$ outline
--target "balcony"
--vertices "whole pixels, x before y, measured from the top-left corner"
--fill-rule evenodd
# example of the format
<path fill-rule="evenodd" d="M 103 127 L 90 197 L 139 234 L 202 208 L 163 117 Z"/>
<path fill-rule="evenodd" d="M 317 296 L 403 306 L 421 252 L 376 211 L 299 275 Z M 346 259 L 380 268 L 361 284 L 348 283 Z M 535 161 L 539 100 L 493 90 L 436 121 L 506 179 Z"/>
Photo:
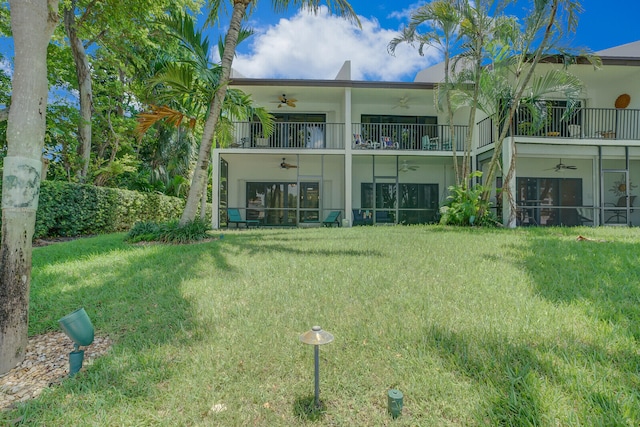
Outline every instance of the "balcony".
<path fill-rule="evenodd" d="M 430 151 L 451 151 L 454 143 L 457 151 L 463 151 L 468 126 L 454 125 L 453 130 L 447 125 L 425 124 L 396 124 L 374 123 L 355 123 L 352 128 L 353 139 L 351 148 L 358 149 L 389 150 Z"/>
<path fill-rule="evenodd" d="M 353 149 L 421 151 L 435 151 L 450 152 L 454 143 L 457 151 L 463 151 L 468 126 L 454 125 L 452 134 L 450 127 L 446 125 L 365 123 L 354 123 L 352 127 L 352 136 L 351 145 Z M 263 137 L 261 124 L 257 122 L 236 122 L 234 126 L 233 141 L 228 148 L 257 149 L 332 149 L 343 150 L 346 146 L 344 138 L 345 125 L 341 123 L 298 122 L 280 123 L 275 123 L 272 135 L 267 138 Z"/>
<path fill-rule="evenodd" d="M 341 123 L 301 122 L 274 123 L 274 131 L 268 138 L 264 137 L 261 124 L 257 122 L 235 122 L 234 126 L 233 141 L 228 148 L 263 149 L 344 149 L 344 131 L 345 125 Z"/>
<path fill-rule="evenodd" d="M 628 109 L 592 108 L 578 108 L 567 117 L 565 107 L 548 107 L 546 113 L 540 118 L 541 126 L 534 126 L 531 115 L 526 111 L 521 111 L 516 114 L 514 121 L 515 136 L 521 137 L 567 139 L 640 141 L 640 110 Z M 492 144 L 497 138 L 497 131 L 492 118 L 487 118 L 478 123 L 479 141 L 479 148 Z"/>

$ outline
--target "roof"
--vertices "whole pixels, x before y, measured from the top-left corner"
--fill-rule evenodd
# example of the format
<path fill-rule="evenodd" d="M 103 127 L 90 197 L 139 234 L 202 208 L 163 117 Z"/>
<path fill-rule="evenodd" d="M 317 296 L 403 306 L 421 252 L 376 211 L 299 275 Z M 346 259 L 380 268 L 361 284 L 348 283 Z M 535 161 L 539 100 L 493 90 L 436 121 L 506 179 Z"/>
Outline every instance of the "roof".
<path fill-rule="evenodd" d="M 636 59 L 640 59 L 640 40 L 637 41 L 606 49 L 596 52 L 597 55 L 601 57 L 622 58 Z"/>

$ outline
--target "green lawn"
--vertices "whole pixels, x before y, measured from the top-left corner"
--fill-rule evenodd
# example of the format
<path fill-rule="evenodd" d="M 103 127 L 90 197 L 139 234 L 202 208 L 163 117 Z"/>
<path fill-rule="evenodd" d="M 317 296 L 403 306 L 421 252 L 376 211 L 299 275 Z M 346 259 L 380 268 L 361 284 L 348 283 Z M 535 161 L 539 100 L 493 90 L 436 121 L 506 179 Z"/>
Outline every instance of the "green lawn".
<path fill-rule="evenodd" d="M 316 425 L 355 426 L 547 426 L 640 425 L 640 229 L 604 228 L 490 230 L 403 226 L 277 230 L 225 231 L 224 239 L 192 245 L 128 245 L 120 233 L 34 249 L 30 320 L 31 335 L 58 329 L 57 318 L 84 306 L 99 334 L 114 338 L 113 351 L 76 376 L 11 413 L 0 413 L 0 422 L 24 416 L 24 425 L 53 426 L 154 426 L 158 425 L 269 426 Z M 300 343 L 298 336 L 316 324 L 335 335 L 334 342 L 320 348 L 322 412 L 308 410 L 313 397 L 313 348 Z M 396 421 L 388 417 L 386 392 L 393 387 L 404 392 L 404 412 Z M 595 241 L 576 241 L 579 233 Z"/>

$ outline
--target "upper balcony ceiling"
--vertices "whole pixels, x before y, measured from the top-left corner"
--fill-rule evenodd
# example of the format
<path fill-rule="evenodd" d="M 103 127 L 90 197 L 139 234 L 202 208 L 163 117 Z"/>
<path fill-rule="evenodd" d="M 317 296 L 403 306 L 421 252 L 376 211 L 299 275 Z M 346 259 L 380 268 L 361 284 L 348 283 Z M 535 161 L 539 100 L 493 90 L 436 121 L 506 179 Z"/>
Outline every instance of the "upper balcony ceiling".
<path fill-rule="evenodd" d="M 258 105 L 266 107 L 269 111 L 278 111 L 279 99 L 285 93 L 287 98 L 296 98 L 296 111 L 307 111 L 306 105 L 328 104 L 332 108 L 343 105 L 345 96 L 345 88 L 325 86 L 318 87 L 310 86 L 248 86 L 236 85 L 235 87 L 250 93 L 254 102 Z M 353 104 L 387 105 L 399 114 L 406 110 L 404 106 L 409 107 L 417 103 L 433 102 L 433 90 L 420 88 L 412 90 L 405 87 L 400 88 L 358 87 L 351 89 Z M 292 107 L 285 108 L 293 111 Z M 403 100 L 401 108 L 399 106 Z"/>

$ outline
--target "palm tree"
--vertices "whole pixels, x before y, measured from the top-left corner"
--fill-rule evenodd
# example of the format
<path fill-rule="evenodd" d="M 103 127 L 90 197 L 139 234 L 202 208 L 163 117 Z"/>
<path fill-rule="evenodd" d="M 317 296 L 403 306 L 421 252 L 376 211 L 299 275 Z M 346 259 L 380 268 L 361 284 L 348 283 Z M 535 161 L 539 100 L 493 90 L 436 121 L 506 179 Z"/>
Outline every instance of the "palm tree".
<path fill-rule="evenodd" d="M 226 35 L 224 45 L 224 52 L 222 56 L 220 83 L 210 104 L 202 135 L 197 163 L 184 212 L 180 220 L 181 225 L 195 219 L 198 203 L 201 195 L 206 187 L 210 155 L 213 141 L 227 91 L 227 87 L 230 79 L 232 65 L 240 35 L 242 22 L 247 16 L 248 10 L 256 6 L 259 0 L 231 0 L 233 8 L 229 28 Z M 290 5 L 308 9 L 315 13 L 319 10 L 320 0 L 272 0 L 272 6 L 276 12 L 284 11 Z M 329 10 L 360 24 L 356 14 L 346 0 L 325 0 Z M 224 0 L 208 0 L 209 14 L 207 20 L 208 25 L 214 24 L 218 19 L 218 12 Z"/>
<path fill-rule="evenodd" d="M 389 53 L 394 54 L 398 44 L 407 43 L 413 46 L 417 43 L 419 55 L 424 56 L 424 46 L 431 46 L 441 51 L 444 57 L 444 70 L 445 78 L 444 87 L 450 87 L 450 64 L 452 51 L 456 41 L 460 39 L 458 30 L 461 22 L 461 15 L 460 8 L 464 2 L 457 0 L 437 0 L 419 7 L 412 13 L 409 25 L 401 30 L 400 34 L 391 41 L 388 46 Z M 444 90 L 445 95 L 449 128 L 452 140 L 454 140 L 453 110 L 450 100 L 450 90 Z M 452 144 L 454 168 L 456 177 L 456 181 L 459 185 L 462 181 L 457 159 L 456 144 Z M 427 32 L 420 33 L 420 27 L 427 25 Z M 441 107 L 442 103 L 438 102 L 436 106 Z"/>
<path fill-rule="evenodd" d="M 202 133 L 202 123 L 207 114 L 210 103 L 220 83 L 221 67 L 209 61 L 209 41 L 195 26 L 193 18 L 187 15 L 178 15 L 165 18 L 161 21 L 169 32 L 179 40 L 181 45 L 187 53 L 181 58 L 166 56 L 151 64 L 151 76 L 148 80 L 148 97 L 159 105 L 151 105 L 151 111 L 139 114 L 137 132 L 140 136 L 147 132 L 153 125 L 162 120 L 176 128 L 170 133 L 166 127 L 159 127 L 157 136 L 163 143 L 153 149 L 152 179 L 163 183 L 166 189 L 179 194 L 196 158 L 197 141 L 194 136 Z M 264 108 L 254 108 L 251 98 L 238 89 L 227 91 L 215 137 L 224 145 L 231 139 L 233 119 L 243 120 L 254 117 L 261 121 L 264 131 L 270 133 L 273 126 L 271 117 Z M 242 30 L 239 37 L 241 41 L 251 35 L 250 31 Z M 225 47 L 218 45 L 222 55 Z"/>
<path fill-rule="evenodd" d="M 534 102 L 546 94 L 562 91 L 569 100 L 575 99 L 583 88 L 578 79 L 568 73 L 553 71 L 538 77 L 534 77 L 537 64 L 545 57 L 559 50 L 558 42 L 563 34 L 574 32 L 577 25 L 576 15 L 580 10 L 579 2 L 571 0 L 536 0 L 526 19 L 523 31 L 517 31 L 515 26 L 506 26 L 505 40 L 510 43 L 500 50 L 504 54 L 492 65 L 496 73 L 504 73 L 509 80 L 511 89 L 506 104 L 505 113 L 494 148 L 485 182 L 491 183 L 495 176 L 502 154 L 503 143 L 508 134 L 516 111 L 524 104 Z M 503 178 L 502 198 L 507 208 L 506 225 L 511 227 L 515 226 L 516 207 L 514 198 L 515 184 L 512 179 L 515 171 L 515 143 L 511 137 L 508 156 L 508 166 Z M 490 185 L 481 198 L 486 201 L 490 198 Z M 558 16 L 563 10 L 565 15 L 563 29 L 563 22 Z M 490 71 L 485 67 L 485 73 Z M 530 93 L 525 96 L 525 91 Z"/>
<path fill-rule="evenodd" d="M 415 27 L 426 21 L 437 24 L 442 36 L 453 38 L 455 31 L 462 42 L 460 48 L 461 52 L 454 61 L 464 61 L 463 68 L 451 74 L 452 80 L 439 89 L 444 92 L 453 110 L 465 106 L 470 108 L 468 132 L 465 142 L 465 156 L 460 177 L 465 180 L 461 186 L 467 187 L 471 169 L 470 158 L 472 136 L 477 108 L 488 114 L 497 114 L 501 126 L 487 174 L 482 199 L 487 203 L 492 189 L 491 183 L 502 158 L 502 148 L 515 112 L 522 105 L 534 103 L 547 93 L 561 91 L 570 99 L 578 94 L 581 87 L 578 80 L 568 74 L 555 71 L 534 79 L 535 68 L 542 58 L 557 49 L 557 43 L 563 33 L 575 31 L 579 3 L 572 0 L 535 0 L 522 31 L 516 20 L 504 15 L 505 2 L 494 0 L 478 0 L 472 3 L 467 0 L 437 0 L 436 4 L 443 3 L 457 12 L 458 27 L 445 32 L 454 22 L 453 16 L 443 12 L 447 8 L 425 8 L 429 13 L 415 15 L 412 23 Z M 511 211 L 515 213 L 515 207 L 509 190 L 514 169 L 515 156 L 510 154 L 505 183 L 508 191 L 502 191 L 510 203 Z M 439 37 L 430 39 L 417 39 L 421 44 L 436 43 L 449 50 L 452 46 Z M 562 8 L 565 13 L 566 29 L 562 29 L 557 15 Z"/>

